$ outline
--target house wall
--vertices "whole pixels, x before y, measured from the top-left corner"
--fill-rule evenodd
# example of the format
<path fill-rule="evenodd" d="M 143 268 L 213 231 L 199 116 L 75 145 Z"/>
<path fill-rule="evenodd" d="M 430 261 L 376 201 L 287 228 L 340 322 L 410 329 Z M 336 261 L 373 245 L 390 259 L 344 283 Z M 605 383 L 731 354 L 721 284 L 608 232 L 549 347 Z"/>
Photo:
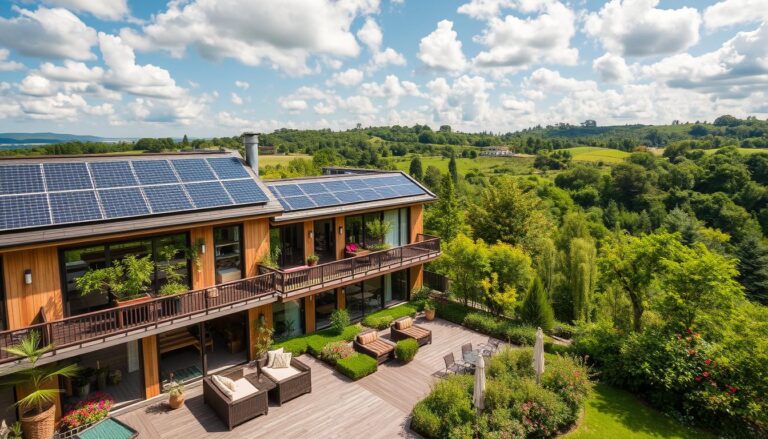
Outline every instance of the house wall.
<path fill-rule="evenodd" d="M 46 319 L 55 320 L 63 318 L 63 312 L 58 253 L 56 247 L 46 247 L 23 251 L 10 252 L 3 255 L 3 269 L 8 325 L 9 329 L 18 329 L 34 324 L 41 307 L 45 307 Z M 24 274 L 27 269 L 31 270 L 32 276 L 32 284 L 26 285 L 24 279 Z"/>

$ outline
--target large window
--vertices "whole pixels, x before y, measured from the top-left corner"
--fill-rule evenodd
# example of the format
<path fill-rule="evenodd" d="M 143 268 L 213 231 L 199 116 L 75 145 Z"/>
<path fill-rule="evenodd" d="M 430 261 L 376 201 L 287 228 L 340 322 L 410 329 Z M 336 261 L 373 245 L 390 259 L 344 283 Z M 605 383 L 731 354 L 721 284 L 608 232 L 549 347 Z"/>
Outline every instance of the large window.
<path fill-rule="evenodd" d="M 387 211 L 361 215 L 348 216 L 345 218 L 346 240 L 346 244 L 354 243 L 366 246 L 377 244 L 369 235 L 368 230 L 368 224 L 377 219 L 388 222 L 391 226 L 389 233 L 385 236 L 384 241 L 392 246 L 400 246 L 408 244 L 409 227 L 408 218 L 408 208 L 402 208 Z"/>
<path fill-rule="evenodd" d="M 278 227 L 270 230 L 270 242 L 272 247 L 276 241 L 279 250 L 278 263 L 281 268 L 287 268 L 305 265 L 303 226 L 302 222 Z"/>
<path fill-rule="evenodd" d="M 274 333 L 273 337 L 276 341 L 303 334 L 305 330 L 304 325 L 305 320 L 304 317 L 305 312 L 303 299 L 284 302 L 276 302 L 272 304 Z"/>
<path fill-rule="evenodd" d="M 360 283 L 349 285 L 344 288 L 346 307 L 351 320 L 357 320 L 368 314 L 382 309 L 384 305 L 383 296 L 384 290 L 383 285 L 383 276 L 366 280 Z"/>
<path fill-rule="evenodd" d="M 407 301 L 408 295 L 408 270 L 402 270 L 400 271 L 383 276 L 384 282 L 384 305 L 389 306 L 399 302 Z"/>
<path fill-rule="evenodd" d="M 62 250 L 61 258 L 63 266 L 62 271 L 65 298 L 68 315 L 74 315 L 100 309 L 109 305 L 111 299 L 105 294 L 90 294 L 82 297 L 74 282 L 87 271 L 107 267 L 130 255 L 141 257 L 150 256 L 154 264 L 154 270 L 150 287 L 151 291 L 156 292 L 168 281 L 168 274 L 170 269 L 178 274 L 177 281 L 190 287 L 190 265 L 186 256 L 188 245 L 188 235 L 185 233 L 145 238 L 138 240 L 117 242 Z"/>
<path fill-rule="evenodd" d="M 322 263 L 330 262 L 336 260 L 334 221 L 333 219 L 314 221 L 314 253 L 320 258 L 319 262 Z"/>
<path fill-rule="evenodd" d="M 315 304 L 315 319 L 316 329 L 323 329 L 330 326 L 330 319 L 331 315 L 337 308 L 337 303 L 336 290 L 325 291 L 314 296 Z"/>
<path fill-rule="evenodd" d="M 231 225 L 233 226 L 214 227 L 213 232 L 215 255 L 216 279 L 216 283 L 219 284 L 237 280 L 242 278 L 244 274 L 242 254 L 242 230 L 240 225 Z"/>

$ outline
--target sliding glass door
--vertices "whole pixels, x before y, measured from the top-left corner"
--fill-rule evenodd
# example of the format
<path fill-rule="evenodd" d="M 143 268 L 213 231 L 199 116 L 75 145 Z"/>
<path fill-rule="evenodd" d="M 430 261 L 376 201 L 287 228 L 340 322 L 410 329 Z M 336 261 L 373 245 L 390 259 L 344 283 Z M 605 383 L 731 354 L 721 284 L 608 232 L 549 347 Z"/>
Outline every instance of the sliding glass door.
<path fill-rule="evenodd" d="M 329 327 L 331 314 L 337 309 L 337 303 L 336 290 L 325 291 L 314 296 L 315 304 L 315 315 L 316 329 L 320 330 Z"/>
<path fill-rule="evenodd" d="M 314 253 L 320 258 L 319 263 L 333 262 L 336 258 L 334 224 L 334 219 L 318 220 L 314 222 Z"/>

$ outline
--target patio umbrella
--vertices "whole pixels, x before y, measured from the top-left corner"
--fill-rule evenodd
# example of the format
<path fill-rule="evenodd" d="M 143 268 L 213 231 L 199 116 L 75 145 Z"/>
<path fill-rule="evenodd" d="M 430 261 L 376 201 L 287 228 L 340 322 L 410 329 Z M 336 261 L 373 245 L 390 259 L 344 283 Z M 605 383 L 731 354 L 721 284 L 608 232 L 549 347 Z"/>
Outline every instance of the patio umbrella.
<path fill-rule="evenodd" d="M 536 337 L 533 354 L 533 367 L 536 374 L 537 383 L 540 383 L 540 378 L 544 371 L 544 337 L 542 329 L 539 327 L 536 333 Z"/>
<path fill-rule="evenodd" d="M 486 383 L 485 374 L 485 368 L 483 356 L 479 356 L 477 362 L 475 370 L 475 378 L 473 398 L 473 403 L 478 412 L 482 410 L 484 405 L 484 396 Z"/>

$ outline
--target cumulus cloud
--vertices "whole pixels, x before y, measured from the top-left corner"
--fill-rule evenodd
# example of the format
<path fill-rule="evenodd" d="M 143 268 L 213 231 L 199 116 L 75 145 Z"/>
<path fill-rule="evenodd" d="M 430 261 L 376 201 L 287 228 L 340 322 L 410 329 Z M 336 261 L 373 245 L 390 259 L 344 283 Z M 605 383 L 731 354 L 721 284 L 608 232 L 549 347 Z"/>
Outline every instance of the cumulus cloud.
<path fill-rule="evenodd" d="M 717 3 L 706 8 L 704 15 L 704 21 L 706 26 L 712 29 L 744 23 L 764 21 L 768 20 L 768 3 L 764 0 L 725 0 Z"/>
<path fill-rule="evenodd" d="M 426 86 L 429 91 L 428 95 L 431 103 L 434 120 L 453 125 L 463 124 L 473 126 L 478 126 L 491 121 L 493 112 L 490 103 L 490 92 L 494 87 L 493 83 L 480 76 L 461 75 L 450 84 L 446 79 L 441 77 L 429 82 Z"/>
<path fill-rule="evenodd" d="M 363 26 L 358 31 L 356 35 L 371 51 L 378 51 L 382 44 L 383 40 L 383 34 L 380 27 L 374 19 L 370 17 L 367 17 Z"/>
<path fill-rule="evenodd" d="M 353 114 L 359 115 L 376 114 L 378 110 L 368 97 L 364 96 L 350 96 L 340 102 L 340 106 Z"/>
<path fill-rule="evenodd" d="M 678 53 L 691 47 L 698 42 L 701 18 L 696 8 L 684 7 L 677 9 L 657 9 L 659 0 L 612 0 L 596 12 L 591 13 L 586 17 L 585 30 L 588 35 L 599 40 L 609 53 L 626 56 L 648 56 Z"/>
<path fill-rule="evenodd" d="M 525 12 L 539 11 L 538 15 L 525 18 L 519 18 L 513 15 L 508 15 L 503 18 L 491 18 L 482 34 L 476 37 L 475 41 L 488 47 L 488 49 L 479 53 L 474 59 L 474 64 L 480 67 L 522 69 L 534 64 L 546 63 L 572 65 L 578 61 L 578 49 L 570 47 L 570 42 L 576 31 L 574 12 L 560 2 L 555 1 L 534 5 L 525 5 Z"/>
<path fill-rule="evenodd" d="M 517 115 L 521 115 L 530 114 L 535 111 L 535 102 L 528 100 L 521 100 L 511 96 L 502 95 L 500 100 L 502 108 L 507 111 Z"/>
<path fill-rule="evenodd" d="M 58 66 L 48 62 L 41 64 L 39 70 L 42 75 L 49 79 L 67 82 L 96 82 L 102 80 L 105 71 L 100 67 L 89 68 L 85 63 L 66 60 L 62 66 Z"/>
<path fill-rule="evenodd" d="M 26 56 L 49 58 L 62 58 L 76 60 L 88 60 L 96 58 L 90 48 L 97 43 L 97 34 L 95 30 L 87 26 L 76 16 L 67 9 L 38 7 L 35 11 L 19 8 L 13 5 L 12 10 L 18 13 L 18 17 L 10 18 L 0 17 L 0 46 L 13 49 Z"/>
<path fill-rule="evenodd" d="M 128 15 L 128 9 L 127 0 L 44 0 L 44 3 L 77 11 L 87 12 L 98 18 L 108 20 L 118 20 Z"/>
<path fill-rule="evenodd" d="M 361 94 L 368 96 L 382 98 L 386 99 L 388 107 L 392 108 L 397 106 L 401 98 L 405 96 L 414 96 L 418 97 L 422 95 L 419 90 L 418 85 L 409 81 L 400 81 L 398 77 L 394 75 L 387 75 L 383 83 L 379 84 L 374 82 L 366 83 L 361 86 Z"/>
<path fill-rule="evenodd" d="M 250 88 L 250 84 L 248 82 L 244 81 L 236 80 L 235 83 L 234 83 L 236 87 L 241 89 L 243 90 L 247 90 Z"/>
<path fill-rule="evenodd" d="M 207 107 L 207 100 L 205 97 L 200 99 L 189 97 L 185 97 L 172 100 L 142 98 L 138 98 L 127 105 L 131 118 L 134 120 L 149 123 L 160 124 L 177 123 L 183 125 L 190 125 L 199 121 Z"/>
<path fill-rule="evenodd" d="M 406 61 L 404 56 L 390 47 L 388 47 L 382 50 L 383 40 L 383 33 L 376 21 L 372 17 L 367 17 L 364 24 L 358 31 L 357 34 L 358 39 L 366 45 L 371 54 L 371 59 L 366 69 L 370 73 L 389 65 L 405 65 Z"/>
<path fill-rule="evenodd" d="M 350 87 L 359 84 L 363 80 L 364 74 L 363 72 L 355 68 L 351 68 L 345 71 L 334 73 L 329 80 L 325 81 L 328 86 L 339 85 Z"/>
<path fill-rule="evenodd" d="M 48 79 L 37 74 L 31 74 L 24 78 L 19 85 L 19 89 L 23 94 L 33 96 L 49 96 L 53 95 L 55 90 L 53 84 Z"/>
<path fill-rule="evenodd" d="M 0 72 L 5 71 L 11 71 L 23 69 L 24 65 L 18 62 L 14 61 L 8 60 L 9 53 L 8 49 L 0 48 Z"/>
<path fill-rule="evenodd" d="M 230 97 L 230 102 L 235 105 L 242 105 L 244 102 L 242 98 L 237 94 L 233 92 Z"/>
<path fill-rule="evenodd" d="M 460 13 L 465 14 L 475 19 L 486 20 L 498 16 L 501 12 L 502 9 L 514 7 L 516 3 L 512 0 L 471 0 L 470 2 L 460 6 L 457 11 Z"/>
<path fill-rule="evenodd" d="M 462 50 L 462 43 L 458 38 L 458 34 L 453 29 L 453 22 L 448 20 L 443 20 L 438 23 L 435 31 L 421 39 L 417 56 L 425 65 L 433 69 L 454 71 L 463 70 L 467 64 L 465 56 Z"/>
<path fill-rule="evenodd" d="M 629 67 L 621 56 L 606 53 L 593 61 L 593 69 L 600 75 L 601 79 L 605 82 L 622 83 L 631 81 L 633 79 L 633 75 Z"/>
<path fill-rule="evenodd" d="M 234 0 L 224 3 L 214 0 L 197 0 L 189 2 L 170 2 L 166 11 L 155 15 L 150 23 L 142 27 L 141 32 L 125 29 L 120 33 L 134 48 L 145 50 L 163 49 L 178 57 L 182 56 L 189 47 L 194 47 L 207 59 L 233 58 L 247 65 L 256 66 L 265 62 L 292 75 L 299 75 L 311 73 L 306 61 L 310 55 L 325 55 L 333 57 L 353 57 L 359 55 L 360 47 L 349 28 L 356 17 L 374 12 L 378 9 L 378 0 L 337 1 L 327 0 L 283 0 L 278 8 L 268 2 L 255 2 L 248 0 Z"/>

